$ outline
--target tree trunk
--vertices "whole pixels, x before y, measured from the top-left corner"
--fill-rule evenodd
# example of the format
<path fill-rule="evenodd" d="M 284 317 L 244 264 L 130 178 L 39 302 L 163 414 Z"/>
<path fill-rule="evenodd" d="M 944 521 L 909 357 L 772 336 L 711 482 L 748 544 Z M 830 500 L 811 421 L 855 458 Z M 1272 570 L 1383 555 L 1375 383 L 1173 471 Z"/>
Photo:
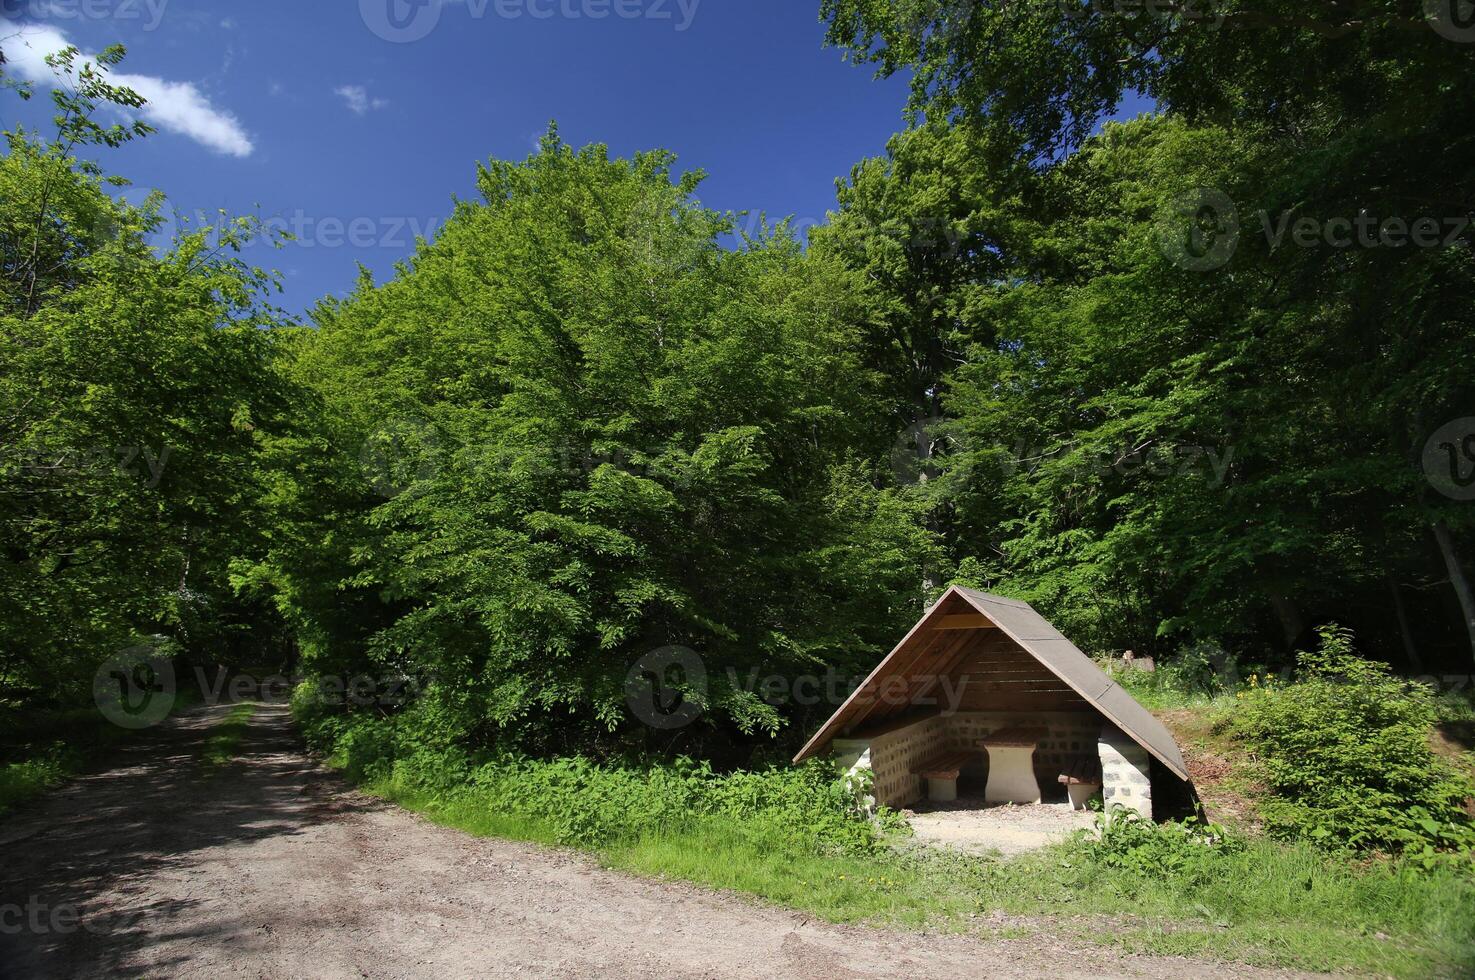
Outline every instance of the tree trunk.
<path fill-rule="evenodd" d="M 1390 574 L 1386 579 L 1391 594 L 1405 654 L 1412 672 L 1416 674 L 1424 674 L 1424 666 L 1416 645 L 1408 617 L 1405 603 L 1396 580 Z"/>
<path fill-rule="evenodd" d="M 1293 650 L 1297 641 L 1305 631 L 1305 622 L 1294 600 L 1285 594 L 1276 592 L 1270 596 L 1270 600 L 1280 622 L 1284 634 L 1286 650 Z"/>
<path fill-rule="evenodd" d="M 1458 599 L 1471 645 L 1472 658 L 1475 658 L 1475 596 L 1460 564 L 1455 549 L 1453 537 L 1447 524 L 1440 519 L 1432 524 L 1432 529 L 1448 571 L 1450 581 Z"/>
<path fill-rule="evenodd" d="M 918 486 L 925 486 L 930 480 L 935 452 L 934 438 L 931 430 L 937 419 L 930 417 L 924 417 L 914 424 L 914 442 L 918 465 Z M 940 587 L 941 582 L 936 569 L 924 565 L 922 587 L 924 604 L 929 601 L 931 596 Z M 935 512 L 930 512 L 923 521 L 929 530 L 937 531 L 937 516 Z"/>

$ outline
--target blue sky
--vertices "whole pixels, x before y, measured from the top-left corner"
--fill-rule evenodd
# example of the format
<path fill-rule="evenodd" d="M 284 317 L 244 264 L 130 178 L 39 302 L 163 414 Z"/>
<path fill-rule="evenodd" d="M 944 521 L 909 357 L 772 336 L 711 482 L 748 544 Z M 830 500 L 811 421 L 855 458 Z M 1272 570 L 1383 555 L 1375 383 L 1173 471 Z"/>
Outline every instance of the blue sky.
<path fill-rule="evenodd" d="M 660 146 L 677 152 L 682 167 L 708 171 L 700 198 L 716 209 L 754 209 L 815 224 L 834 203 L 834 181 L 861 158 L 881 152 L 887 136 L 902 125 L 905 81 L 879 81 L 825 47 L 814 0 L 255 0 L 249 4 L 189 0 L 0 0 L 4 37 L 22 28 L 32 50 L 12 36 L 2 42 L 13 74 L 23 74 L 60 37 L 90 52 L 119 41 L 130 51 L 122 70 L 151 101 L 159 135 L 104 155 L 109 170 L 130 178 L 139 189 L 160 188 L 181 213 L 256 212 L 303 233 L 303 242 L 257 258 L 284 273 L 283 307 L 299 313 L 321 296 L 351 288 L 359 261 L 383 278 L 412 250 L 413 231 L 431 229 L 449 213 L 452 195 L 471 196 L 476 162 L 492 157 L 522 159 L 553 118 L 569 143 L 606 142 L 619 154 Z M 5 98 L 5 121 L 35 123 L 49 118 L 49 101 Z"/>

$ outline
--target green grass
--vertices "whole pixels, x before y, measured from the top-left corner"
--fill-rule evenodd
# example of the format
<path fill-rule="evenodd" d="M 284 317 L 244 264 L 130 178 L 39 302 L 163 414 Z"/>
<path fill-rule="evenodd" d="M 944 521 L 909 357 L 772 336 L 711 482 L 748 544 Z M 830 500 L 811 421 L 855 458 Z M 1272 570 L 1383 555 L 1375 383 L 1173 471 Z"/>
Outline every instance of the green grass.
<path fill-rule="evenodd" d="M 1122 668 L 1108 663 L 1105 668 L 1109 676 L 1145 707 L 1154 711 L 1162 710 L 1197 709 L 1223 710 L 1232 706 L 1235 699 L 1235 691 L 1222 691 L 1210 692 L 1185 681 L 1170 669 L 1165 668 L 1152 672 Z"/>
<path fill-rule="evenodd" d="M 117 727 L 94 707 L 58 710 L 29 708 L 4 703 L 0 708 L 0 818 L 63 783 L 122 743 L 144 733 Z M 174 714 L 184 710 L 199 700 L 198 694 L 186 687 L 175 696 Z"/>
<path fill-rule="evenodd" d="M 238 754 L 240 744 L 257 707 L 251 704 L 240 704 L 233 707 L 227 716 L 213 727 L 202 748 L 201 760 L 206 769 L 219 769 L 229 764 Z"/>
<path fill-rule="evenodd" d="M 1211 852 L 1179 869 L 1148 874 L 1104 865 L 1081 846 L 1068 844 L 1008 861 L 902 850 L 866 855 L 816 853 L 789 845 L 761 825 L 725 817 L 701 817 L 657 829 L 650 828 L 589 848 L 608 867 L 750 894 L 833 921 L 934 928 L 994 935 L 977 917 L 999 910 L 1017 918 L 1008 928 L 1038 931 L 1141 953 L 1190 956 L 1259 965 L 1408 977 L 1468 975 L 1475 967 L 1475 879 L 1467 869 L 1447 868 L 1425 873 L 1383 863 L 1360 864 L 1312 850 L 1253 839 L 1240 853 Z M 499 810 L 471 788 L 443 797 L 389 777 L 368 784 L 368 790 L 434 820 L 476 835 L 557 844 L 560 830 L 547 819 Z"/>
<path fill-rule="evenodd" d="M 20 805 L 43 794 L 63 782 L 76 771 L 79 764 L 77 754 L 58 747 L 46 755 L 0 766 L 0 818 Z"/>
<path fill-rule="evenodd" d="M 730 819 L 705 818 L 657 831 L 650 831 L 589 850 L 598 855 L 606 866 L 648 875 L 686 880 L 712 887 L 747 893 L 811 912 L 836 923 L 890 919 L 909 925 L 939 924 L 953 914 L 966 911 L 965 903 L 949 902 L 939 895 L 918 863 L 883 856 L 819 855 L 782 848 L 746 833 Z M 550 821 L 529 815 L 505 813 L 487 806 L 469 792 L 449 800 L 391 779 L 366 784 L 366 791 L 421 814 L 435 822 L 479 836 L 525 841 L 550 846 L 563 846 L 558 827 Z"/>
<path fill-rule="evenodd" d="M 1446 723 L 1475 723 L 1475 689 L 1466 688 L 1456 691 L 1446 691 L 1436 695 L 1435 704 L 1440 721 Z"/>

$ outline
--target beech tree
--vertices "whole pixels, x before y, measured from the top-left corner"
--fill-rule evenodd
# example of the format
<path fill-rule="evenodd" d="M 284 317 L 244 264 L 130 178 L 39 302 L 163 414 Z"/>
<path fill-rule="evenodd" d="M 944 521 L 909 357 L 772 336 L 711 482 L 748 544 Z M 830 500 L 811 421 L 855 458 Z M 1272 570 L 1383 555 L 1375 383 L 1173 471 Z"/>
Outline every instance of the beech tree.
<path fill-rule="evenodd" d="M 369 666 L 423 678 L 448 731 L 490 742 L 541 744 L 648 730 L 631 717 L 625 678 L 644 654 L 678 644 L 703 657 L 708 684 L 687 694 L 705 706 L 705 721 L 688 735 L 723 726 L 752 735 L 775 731 L 795 705 L 751 689 L 753 678 L 862 668 L 922 602 L 919 565 L 932 546 L 905 501 L 872 478 L 891 425 L 874 398 L 881 381 L 858 357 L 859 292 L 840 263 L 808 255 L 782 225 L 726 248 L 734 222 L 695 203 L 700 174 L 675 174 L 664 151 L 613 160 L 600 145 L 573 150 L 550 131 L 537 153 L 520 163 L 493 161 L 479 170 L 480 202 L 460 202 L 447 225 L 381 286 L 364 277 L 352 297 L 317 310 L 318 331 L 297 363 L 296 374 L 322 397 L 339 452 L 360 464 L 350 486 L 361 502 L 352 526 L 343 586 L 386 620 L 368 640 Z M 322 665 L 353 658 L 328 628 L 309 655 Z M 276 582 L 303 581 L 312 565 L 293 575 L 295 555 L 279 554 Z"/>
<path fill-rule="evenodd" d="M 7 152 L 0 159 L 0 680 L 14 697 L 64 704 L 88 696 L 97 665 L 146 635 L 169 633 L 203 658 L 231 659 L 232 635 L 253 629 L 228 582 L 228 563 L 251 552 L 261 538 L 257 459 L 262 440 L 289 427 L 287 416 L 295 401 L 274 365 L 274 312 L 262 302 L 272 277 L 239 261 L 238 249 L 257 232 L 249 219 L 153 247 L 148 238 L 162 225 L 161 198 L 136 207 L 112 192 L 126 183 L 80 155 L 147 134 L 147 126 L 97 123 L 104 110 L 128 111 L 142 102 L 134 92 L 110 84 L 107 73 L 124 55 L 117 47 L 83 65 L 74 50 L 53 55 L 58 130 L 50 140 L 17 128 L 4 134 Z"/>

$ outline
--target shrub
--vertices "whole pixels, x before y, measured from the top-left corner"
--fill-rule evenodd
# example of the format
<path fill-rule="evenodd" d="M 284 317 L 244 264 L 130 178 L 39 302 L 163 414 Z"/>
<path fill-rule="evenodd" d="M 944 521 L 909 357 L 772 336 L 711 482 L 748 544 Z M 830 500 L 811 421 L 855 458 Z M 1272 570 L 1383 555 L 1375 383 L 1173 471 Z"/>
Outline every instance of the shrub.
<path fill-rule="evenodd" d="M 721 816 L 736 834 L 810 852 L 862 852 L 872 849 L 879 839 L 853 797 L 828 764 L 817 763 L 803 767 L 717 773 L 707 764 L 686 759 L 635 766 L 604 766 L 577 757 L 548 760 L 506 759 L 482 765 L 472 774 L 472 794 L 506 811 L 537 817 L 555 826 L 559 841 L 586 846 L 600 846 L 682 828 L 694 820 Z"/>
<path fill-rule="evenodd" d="M 1098 664 L 1138 701 L 1151 709 L 1169 710 L 1187 707 L 1201 707 L 1228 696 L 1240 688 L 1243 677 L 1258 678 L 1262 673 L 1271 677 L 1266 666 L 1244 662 L 1239 655 L 1232 653 L 1213 641 L 1200 641 L 1179 649 L 1169 657 L 1157 663 L 1154 670 L 1146 671 L 1128 667 L 1114 657 L 1106 656 L 1098 658 Z"/>
<path fill-rule="evenodd" d="M 1257 768 L 1273 795 L 1260 806 L 1268 829 L 1279 836 L 1305 838 L 1323 845 L 1403 852 L 1469 849 L 1475 838 L 1461 804 L 1472 788 L 1434 753 L 1428 740 L 1437 715 L 1433 698 L 1425 687 L 1393 677 L 1386 666 L 1354 656 L 1350 633 L 1334 626 L 1322 630 L 1319 649 L 1298 655 L 1298 678 L 1293 684 L 1251 689 L 1240 694 L 1238 710 L 1223 724 L 1242 737 L 1256 756 Z"/>
<path fill-rule="evenodd" d="M 58 744 L 39 757 L 23 761 L 0 765 L 0 815 L 5 814 L 18 805 L 42 793 L 63 781 L 76 765 L 75 753 Z"/>
<path fill-rule="evenodd" d="M 1077 834 L 1076 846 L 1084 857 L 1103 866 L 1153 876 L 1173 875 L 1187 872 L 1192 865 L 1244 850 L 1244 844 L 1220 827 L 1194 818 L 1157 824 L 1132 811 L 1115 808 L 1098 814 L 1095 832 L 1082 831 Z"/>
<path fill-rule="evenodd" d="M 311 745 L 318 738 L 330 735 L 329 720 L 335 705 L 323 695 L 321 686 L 317 682 L 310 680 L 303 680 L 292 689 L 289 701 L 291 713 Z M 323 748 L 324 746 L 313 744 L 313 748 Z"/>
<path fill-rule="evenodd" d="M 434 736 L 434 723 L 423 716 L 420 705 L 397 717 L 319 715 L 312 700 L 304 698 L 299 716 L 310 745 L 329 753 L 351 778 L 391 792 L 408 792 L 463 809 L 477 807 L 540 822 L 557 842 L 588 847 L 599 847 L 686 828 L 698 821 L 716 817 L 734 834 L 777 847 L 807 853 L 871 853 L 883 839 L 878 824 L 869 820 L 855 792 L 828 762 L 719 773 L 708 763 L 686 759 L 602 764 L 583 757 L 536 759 L 508 754 L 480 760 Z M 894 828 L 896 819 L 882 813 L 881 823 Z"/>

